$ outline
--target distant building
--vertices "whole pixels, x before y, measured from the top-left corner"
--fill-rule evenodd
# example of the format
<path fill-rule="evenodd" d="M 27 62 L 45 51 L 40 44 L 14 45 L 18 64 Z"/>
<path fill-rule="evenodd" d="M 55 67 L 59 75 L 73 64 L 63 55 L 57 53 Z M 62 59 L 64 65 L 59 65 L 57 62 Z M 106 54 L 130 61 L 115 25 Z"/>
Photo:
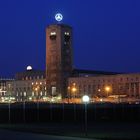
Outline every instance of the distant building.
<path fill-rule="evenodd" d="M 83 75 L 85 76 L 70 77 L 68 86 L 70 91 L 68 92 L 69 94 L 69 96 L 81 97 L 86 94 L 90 96 L 92 98 L 96 98 L 112 97 L 120 97 L 122 96 L 127 98 L 131 98 L 140 99 L 140 73 L 135 73 L 133 74 L 124 74 L 106 75 L 101 75 L 89 76 Z M 75 93 L 73 93 L 72 89 L 73 87 L 76 88 Z"/>
<path fill-rule="evenodd" d="M 77 98 L 81 99 L 82 96 L 86 94 L 90 96 L 92 100 L 93 99 L 113 97 L 114 98 L 124 97 L 130 99 L 140 99 L 140 73 L 130 74 L 111 72 L 99 71 L 89 70 L 73 69 L 73 65 L 72 38 L 72 29 L 70 26 L 62 24 L 52 24 L 47 27 L 46 32 L 46 71 L 35 70 L 30 66 L 28 66 L 26 71 L 17 73 L 15 76 L 15 80 L 0 80 L 0 96 L 3 97 L 5 96 L 14 97 L 16 101 L 33 101 L 40 100 L 51 101 L 55 99 L 55 101 L 59 101 L 63 98 Z"/>
<path fill-rule="evenodd" d="M 12 82 L 13 80 L 14 79 L 1 78 L 0 81 L 0 101 L 3 102 L 6 97 L 7 99 L 7 82 Z"/>
<path fill-rule="evenodd" d="M 10 96 L 14 96 L 16 101 L 24 101 L 24 100 L 28 101 L 32 101 L 41 100 L 45 99 L 47 94 L 46 89 L 46 80 L 45 71 L 36 70 L 32 69 L 30 69 L 23 72 L 17 73 L 14 81 L 9 81 L 6 83 L 7 87 L 7 94 Z"/>
<path fill-rule="evenodd" d="M 15 80 L 32 80 L 41 79 L 45 79 L 46 77 L 45 71 L 30 69 L 28 70 L 27 68 L 26 71 L 16 73 L 15 76 Z"/>
<path fill-rule="evenodd" d="M 85 77 L 98 76 L 108 75 L 112 75 L 121 74 L 116 72 L 112 72 L 102 71 L 92 70 L 78 69 L 73 69 L 71 77 Z"/>

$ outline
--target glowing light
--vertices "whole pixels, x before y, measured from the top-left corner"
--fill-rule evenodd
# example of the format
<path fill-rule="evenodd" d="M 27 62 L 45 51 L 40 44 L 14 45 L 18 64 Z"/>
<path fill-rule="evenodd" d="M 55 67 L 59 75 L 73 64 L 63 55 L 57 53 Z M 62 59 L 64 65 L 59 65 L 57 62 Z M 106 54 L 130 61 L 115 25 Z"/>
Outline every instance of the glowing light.
<path fill-rule="evenodd" d="M 70 90 L 70 86 L 68 86 L 68 90 Z"/>
<path fill-rule="evenodd" d="M 52 32 L 49 34 L 53 35 L 56 35 L 56 32 Z"/>
<path fill-rule="evenodd" d="M 32 70 L 32 67 L 31 66 L 27 66 L 27 70 Z"/>
<path fill-rule="evenodd" d="M 75 84 L 77 83 L 73 83 L 73 86 L 77 85 Z"/>
<path fill-rule="evenodd" d="M 84 95 L 82 98 L 82 101 L 86 103 L 90 101 L 88 100 L 90 100 L 88 95 Z"/>
<path fill-rule="evenodd" d="M 100 102 L 103 102 L 103 99 L 101 97 Z"/>
<path fill-rule="evenodd" d="M 64 34 L 66 35 L 70 35 L 69 32 L 65 32 Z"/>
<path fill-rule="evenodd" d="M 61 21 L 63 20 L 63 15 L 61 13 L 57 13 L 55 16 L 56 21 L 60 22 Z"/>
<path fill-rule="evenodd" d="M 72 92 L 76 92 L 77 90 L 74 86 L 72 89 Z"/>
<path fill-rule="evenodd" d="M 100 90 L 102 89 L 98 89 L 98 92 L 102 91 Z"/>
<path fill-rule="evenodd" d="M 38 88 L 36 86 L 35 91 L 38 91 Z"/>
<path fill-rule="evenodd" d="M 108 85 L 106 88 L 105 86 L 105 89 L 108 93 L 110 91 L 110 87 Z"/>

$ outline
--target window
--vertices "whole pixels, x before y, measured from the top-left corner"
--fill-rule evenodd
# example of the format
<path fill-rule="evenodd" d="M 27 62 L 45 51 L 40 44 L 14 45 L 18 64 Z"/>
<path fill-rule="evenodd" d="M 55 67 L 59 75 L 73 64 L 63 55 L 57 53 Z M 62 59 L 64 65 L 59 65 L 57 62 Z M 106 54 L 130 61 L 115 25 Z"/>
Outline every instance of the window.
<path fill-rule="evenodd" d="M 50 34 L 50 38 L 51 40 L 55 40 L 56 38 L 56 32 L 51 32 Z"/>
<path fill-rule="evenodd" d="M 26 92 L 24 92 L 24 96 L 26 96 Z"/>
<path fill-rule="evenodd" d="M 41 90 L 40 95 L 41 97 L 43 95 Z"/>
<path fill-rule="evenodd" d="M 70 33 L 68 32 L 63 33 L 66 35 L 70 35 Z"/>
<path fill-rule="evenodd" d="M 69 42 L 70 38 L 70 36 L 69 32 L 65 32 L 64 34 L 64 38 L 65 42 Z"/>
<path fill-rule="evenodd" d="M 51 32 L 50 35 L 56 35 L 56 32 Z"/>
<path fill-rule="evenodd" d="M 120 81 L 123 81 L 123 78 L 120 78 Z"/>
<path fill-rule="evenodd" d="M 55 95 L 56 93 L 56 87 L 52 87 L 52 95 Z"/>

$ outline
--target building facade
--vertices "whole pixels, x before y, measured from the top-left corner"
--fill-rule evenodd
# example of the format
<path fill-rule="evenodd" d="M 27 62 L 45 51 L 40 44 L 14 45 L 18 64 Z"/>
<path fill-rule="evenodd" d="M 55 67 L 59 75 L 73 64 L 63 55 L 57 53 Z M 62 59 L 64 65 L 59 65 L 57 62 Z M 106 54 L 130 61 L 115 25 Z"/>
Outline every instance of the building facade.
<path fill-rule="evenodd" d="M 42 100 L 40 101 L 46 100 L 47 93 L 46 88 L 46 80 L 45 71 L 36 70 L 30 69 L 32 70 L 25 70 L 27 71 L 17 73 L 15 77 L 15 80 L 6 82 L 7 96 L 11 97 L 15 97 L 15 101 L 19 102 L 22 101 L 33 101 Z"/>
<path fill-rule="evenodd" d="M 0 81 L 0 101 L 3 102 L 4 102 L 5 99 L 9 100 L 8 99 L 7 96 L 8 98 L 7 93 L 7 84 L 8 82 L 12 82 L 13 80 L 14 79 L 1 78 Z"/>
<path fill-rule="evenodd" d="M 49 95 L 53 96 L 57 96 L 62 95 L 60 96 L 65 97 L 67 92 L 67 87 L 68 77 L 70 77 L 72 73 L 72 29 L 70 26 L 62 24 L 54 24 L 56 25 L 51 25 L 47 27 L 46 32 L 46 72 L 47 90 Z"/>
<path fill-rule="evenodd" d="M 104 98 L 113 97 L 115 98 L 124 97 L 128 99 L 140 99 L 140 73 L 135 73 L 133 74 L 121 74 L 109 75 L 91 76 L 73 77 L 69 78 L 69 82 L 68 87 L 72 89 L 74 87 L 76 89 L 75 93 L 74 93 L 72 93 L 72 90 L 70 91 L 69 96 L 73 96 L 73 94 L 77 97 L 81 97 L 86 94 L 90 96 L 92 98 Z"/>
<path fill-rule="evenodd" d="M 14 97 L 16 101 L 38 101 L 36 100 L 45 101 L 51 101 L 53 98 L 56 101 L 60 101 L 64 98 L 77 98 L 81 99 L 82 96 L 86 94 L 95 99 L 102 98 L 107 98 L 111 97 L 118 98 L 123 97 L 133 99 L 140 99 L 140 73 L 130 74 L 124 74 L 113 72 L 96 71 L 90 70 L 83 70 L 73 69 L 73 65 L 72 40 L 72 29 L 70 26 L 62 24 L 51 24 L 46 29 L 46 70 L 44 71 L 34 70 L 29 66 L 26 71 L 22 72 L 16 74 L 15 80 L 10 80 L 6 81 L 1 79 L 0 82 L 0 97 L 4 97 L 7 96 L 12 98 Z"/>

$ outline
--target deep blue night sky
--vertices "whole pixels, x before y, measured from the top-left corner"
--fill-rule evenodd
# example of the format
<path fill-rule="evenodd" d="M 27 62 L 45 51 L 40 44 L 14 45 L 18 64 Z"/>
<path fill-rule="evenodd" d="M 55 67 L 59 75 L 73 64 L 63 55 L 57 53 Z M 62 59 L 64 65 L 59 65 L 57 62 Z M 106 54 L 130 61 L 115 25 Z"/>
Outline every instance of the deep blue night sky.
<path fill-rule="evenodd" d="M 55 13 L 60 12 L 63 14 L 64 18 L 63 22 L 72 26 L 73 28 L 74 42 L 73 40 L 74 56 L 74 67 L 78 68 L 100 70 L 122 72 L 140 72 L 140 4 L 140 0 L 71 0 L 1 0 L 0 3 L 0 77 L 9 76 L 13 76 L 17 72 L 25 70 L 27 65 L 31 65 L 37 69 L 45 69 L 45 29 L 48 24 L 55 23 L 54 17 Z"/>

